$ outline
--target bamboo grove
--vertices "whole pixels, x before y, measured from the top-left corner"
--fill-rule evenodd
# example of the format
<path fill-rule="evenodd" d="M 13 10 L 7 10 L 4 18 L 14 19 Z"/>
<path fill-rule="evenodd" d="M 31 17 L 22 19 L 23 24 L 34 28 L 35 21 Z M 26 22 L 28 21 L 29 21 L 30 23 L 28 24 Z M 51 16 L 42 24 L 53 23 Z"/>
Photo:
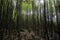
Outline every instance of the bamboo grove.
<path fill-rule="evenodd" d="M 0 0 L 0 30 L 1 28 L 0 32 L 1 32 L 0 35 L 1 33 L 1 38 L 0 36 L 1 40 L 5 40 L 3 34 L 4 34 L 4 32 L 5 29 L 9 31 L 7 32 L 10 33 L 9 36 L 11 35 L 11 31 L 14 30 L 16 30 L 18 34 L 18 39 L 15 39 L 10 37 L 7 39 L 6 40 L 11 40 L 9 39 L 14 40 L 60 40 L 60 0 Z M 31 30 L 35 33 L 33 34 L 35 34 L 32 39 L 26 38 L 28 39 L 24 38 L 26 39 L 21 38 L 21 32 L 24 31 L 25 33 L 25 30 L 28 30 L 29 33 Z M 3 30 L 2 32 L 1 29 L 2 30 Z"/>

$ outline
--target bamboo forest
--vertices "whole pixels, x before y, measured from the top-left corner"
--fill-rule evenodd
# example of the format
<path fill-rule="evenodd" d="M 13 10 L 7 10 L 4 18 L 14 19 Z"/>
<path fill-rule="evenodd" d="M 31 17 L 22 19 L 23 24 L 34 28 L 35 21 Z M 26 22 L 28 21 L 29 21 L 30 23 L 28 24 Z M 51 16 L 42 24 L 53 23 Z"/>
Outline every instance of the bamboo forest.
<path fill-rule="evenodd" d="M 60 40 L 60 0 L 0 0 L 0 40 Z"/>

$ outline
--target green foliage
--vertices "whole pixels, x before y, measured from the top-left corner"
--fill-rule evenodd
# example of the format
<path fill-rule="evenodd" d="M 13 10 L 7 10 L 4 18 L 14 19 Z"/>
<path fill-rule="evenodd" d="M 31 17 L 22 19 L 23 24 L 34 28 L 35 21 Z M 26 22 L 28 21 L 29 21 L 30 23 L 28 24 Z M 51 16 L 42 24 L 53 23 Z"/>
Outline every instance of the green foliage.
<path fill-rule="evenodd" d="M 32 15 L 33 15 L 33 13 L 27 16 L 26 16 L 26 10 L 32 10 L 33 9 L 34 10 L 34 14 L 36 14 L 36 15 L 34 15 L 34 18 L 37 19 L 37 16 L 40 18 L 40 14 L 42 14 L 43 15 L 43 13 L 40 13 L 39 15 L 37 15 L 37 12 L 35 13 L 35 11 L 38 11 L 39 8 L 38 8 L 38 6 L 36 6 L 35 4 L 33 4 L 34 1 L 33 0 L 28 0 L 28 1 L 25 0 L 25 1 L 24 0 L 21 2 L 18 0 L 18 3 L 16 3 L 17 4 L 16 9 L 14 7 L 12 3 L 12 0 L 0 0 L 0 1 L 2 1 L 2 2 L 0 2 L 1 7 L 2 6 L 2 9 L 1 10 L 3 11 L 1 12 L 2 14 L 1 15 L 2 15 L 2 18 L 5 15 L 5 12 L 7 12 L 8 11 L 7 15 L 8 14 L 8 17 L 11 14 L 12 16 L 10 17 L 15 21 L 17 20 L 17 15 L 19 15 L 19 16 L 21 15 L 23 20 L 26 20 L 28 16 L 30 20 L 32 20 Z M 55 4 L 54 4 L 54 0 L 46 0 L 46 4 L 45 4 L 47 9 L 47 8 L 48 5 L 48 13 L 45 14 L 49 14 L 47 15 L 48 17 L 49 15 L 51 16 L 50 14 L 51 14 L 51 10 L 53 10 L 54 9 L 54 12 L 56 9 L 55 6 L 58 6 L 59 4 L 55 1 Z M 40 11 L 44 8 L 44 5 L 40 4 L 41 10 Z M 21 7 L 21 10 L 20 7 Z M 17 8 L 19 8 L 17 9 Z M 17 11 L 17 10 L 19 10 Z M 21 14 L 19 15 L 19 14 Z M 43 19 L 43 18 L 42 19 Z"/>
<path fill-rule="evenodd" d="M 17 20 L 17 16 L 16 9 L 13 9 L 12 18 L 15 22 Z"/>
<path fill-rule="evenodd" d="M 22 2 L 22 9 L 26 10 L 27 6 L 27 3 L 26 2 Z"/>
<path fill-rule="evenodd" d="M 30 11 L 32 8 L 32 3 L 29 3 L 29 4 L 26 2 L 22 2 L 22 10 L 26 10 L 28 8 Z"/>

